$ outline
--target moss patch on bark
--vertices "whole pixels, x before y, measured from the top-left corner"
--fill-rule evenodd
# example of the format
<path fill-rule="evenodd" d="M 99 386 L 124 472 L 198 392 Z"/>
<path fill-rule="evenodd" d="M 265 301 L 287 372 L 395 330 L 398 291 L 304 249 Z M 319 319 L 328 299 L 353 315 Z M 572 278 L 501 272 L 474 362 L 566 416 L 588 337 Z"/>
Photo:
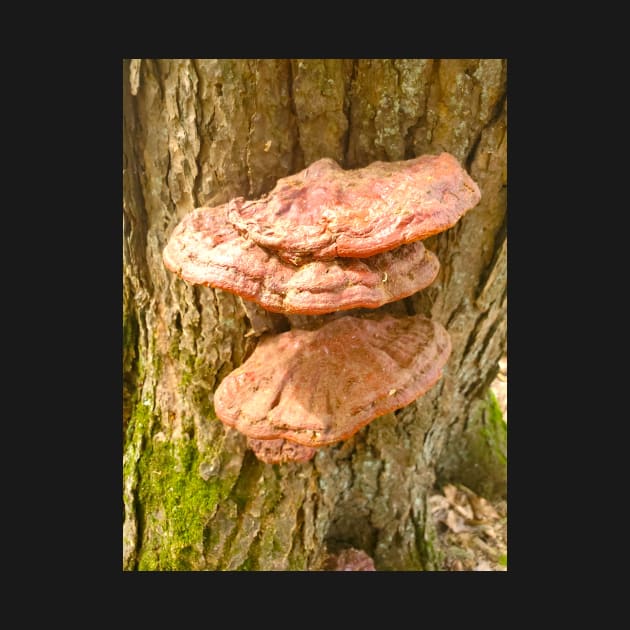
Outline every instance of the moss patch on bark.
<path fill-rule="evenodd" d="M 214 514 L 219 503 L 229 495 L 231 484 L 223 480 L 203 480 L 199 475 L 199 453 L 194 443 L 187 439 L 182 439 L 172 442 L 162 442 L 154 440 L 144 451 L 138 463 L 138 495 L 141 514 L 142 530 L 151 534 L 143 540 L 138 560 L 138 570 L 196 570 L 204 567 L 193 566 L 192 558 L 203 557 L 204 536 L 207 524 Z M 152 532 L 160 532 L 154 540 Z"/>
<path fill-rule="evenodd" d="M 134 568 L 138 570 L 199 570 L 204 557 L 204 542 L 207 535 L 207 524 L 212 518 L 220 502 L 228 496 L 235 481 L 233 477 L 204 480 L 199 474 L 200 454 L 194 442 L 186 435 L 174 441 L 168 441 L 159 433 L 152 436 L 155 417 L 146 401 L 137 405 L 128 428 L 126 444 L 126 455 L 123 470 L 127 490 L 125 494 L 127 512 L 134 511 L 137 522 L 137 557 Z"/>
<path fill-rule="evenodd" d="M 503 418 L 497 399 L 492 391 L 488 390 L 486 396 L 474 405 L 466 426 L 459 436 L 454 436 L 449 440 L 447 449 L 442 455 L 438 472 L 438 485 L 449 483 L 462 483 L 479 495 L 490 499 L 507 497 L 507 425 Z"/>

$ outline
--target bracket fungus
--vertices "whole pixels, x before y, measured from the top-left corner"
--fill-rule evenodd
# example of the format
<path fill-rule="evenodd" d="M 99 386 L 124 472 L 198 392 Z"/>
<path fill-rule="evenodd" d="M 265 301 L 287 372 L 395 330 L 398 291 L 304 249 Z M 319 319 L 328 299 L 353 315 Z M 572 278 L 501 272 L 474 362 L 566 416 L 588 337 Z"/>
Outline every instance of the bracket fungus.
<path fill-rule="evenodd" d="M 479 188 L 453 156 L 443 153 L 397 162 L 376 162 L 360 169 L 344 170 L 329 158 L 318 160 L 299 173 L 278 180 L 274 189 L 259 199 L 247 201 L 241 196 L 217 207 L 204 207 L 193 210 L 176 226 L 163 252 L 164 265 L 186 282 L 227 290 L 255 303 L 270 312 L 291 315 L 320 315 L 358 308 L 374 309 L 408 296 L 432 284 L 439 271 L 438 259 L 421 241 L 452 226 L 481 199 Z M 359 316 L 348 314 L 306 327 L 263 336 L 249 358 L 221 381 L 214 394 L 215 413 L 222 422 L 246 435 L 248 445 L 261 461 L 272 464 L 309 461 L 321 447 L 349 438 L 373 419 L 411 403 L 436 383 L 452 349 L 449 335 L 442 325 L 419 314 L 397 317 L 377 312 Z"/>
<path fill-rule="evenodd" d="M 337 259 L 330 261 L 313 261 L 298 267 L 286 262 L 243 236 L 227 222 L 224 206 L 195 209 L 180 222 L 172 234 L 163 252 L 165 266 L 189 283 L 216 287 L 232 292 L 257 303 L 265 309 L 272 312 L 302 314 L 321 314 L 360 307 L 374 308 L 410 295 L 431 284 L 439 271 L 439 259 L 419 242 L 365 259 Z"/>
<path fill-rule="evenodd" d="M 251 438 L 264 440 L 283 439 L 314 448 L 347 439 L 375 418 L 405 406 L 423 394 L 439 379 L 451 349 L 450 336 L 440 324 L 420 315 L 397 318 L 387 315 L 376 318 L 342 317 L 329 322 L 314 330 L 296 329 L 263 338 L 246 361 L 222 380 L 214 395 L 215 412 L 221 421 Z"/>
<path fill-rule="evenodd" d="M 363 550 L 352 548 L 346 548 L 335 554 L 329 554 L 325 563 L 324 570 L 331 571 L 376 571 L 373 559 Z"/>
<path fill-rule="evenodd" d="M 301 264 L 310 259 L 332 259 L 338 257 L 365 258 L 417 240 L 421 240 L 452 227 L 465 213 L 479 202 L 481 194 L 477 185 L 451 154 L 443 153 L 439 155 L 424 155 L 415 159 L 393 162 L 375 162 L 361 169 L 344 170 L 334 161 L 328 158 L 318 160 L 299 173 L 280 179 L 272 191 L 258 200 L 247 201 L 240 196 L 228 203 L 228 218 L 239 230 L 257 243 L 276 252 L 279 257 L 294 264 Z"/>

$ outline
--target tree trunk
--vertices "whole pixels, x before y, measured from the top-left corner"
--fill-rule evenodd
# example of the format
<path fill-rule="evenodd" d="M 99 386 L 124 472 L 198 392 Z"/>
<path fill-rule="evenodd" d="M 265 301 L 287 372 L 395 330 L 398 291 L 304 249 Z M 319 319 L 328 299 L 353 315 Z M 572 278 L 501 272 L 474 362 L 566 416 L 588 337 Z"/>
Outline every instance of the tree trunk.
<path fill-rule="evenodd" d="M 507 138 L 506 61 L 501 59 L 395 60 L 133 60 L 123 64 L 123 217 L 124 235 L 123 325 L 124 497 L 123 566 L 125 570 L 313 570 L 321 568 L 327 552 L 345 545 L 366 550 L 379 570 L 428 570 L 436 568 L 426 502 L 445 446 L 453 445 L 484 397 L 506 347 L 506 160 Z M 377 160 L 395 161 L 445 150 L 456 156 L 480 187 L 483 200 L 454 227 L 424 242 L 442 262 L 439 276 L 430 287 L 389 308 L 424 314 L 446 326 L 454 346 L 440 381 L 427 394 L 405 408 L 375 420 L 349 440 L 321 449 L 311 462 L 270 465 L 257 461 L 242 435 L 218 422 L 213 409 L 213 392 L 222 379 L 245 360 L 265 326 L 275 327 L 278 319 L 224 291 L 186 284 L 164 268 L 160 255 L 174 227 L 192 208 L 223 203 L 238 195 L 253 199 L 273 188 L 277 179 L 298 171 L 320 157 L 332 157 L 345 168 L 358 168 Z"/>

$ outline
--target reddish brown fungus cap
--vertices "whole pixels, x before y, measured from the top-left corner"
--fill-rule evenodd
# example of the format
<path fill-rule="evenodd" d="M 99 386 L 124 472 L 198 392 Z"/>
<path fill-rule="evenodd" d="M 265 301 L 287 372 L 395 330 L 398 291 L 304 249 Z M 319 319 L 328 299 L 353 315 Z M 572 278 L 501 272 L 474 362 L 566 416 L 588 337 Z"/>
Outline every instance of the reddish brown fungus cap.
<path fill-rule="evenodd" d="M 376 571 L 373 559 L 363 550 L 351 548 L 347 548 L 334 555 L 329 555 L 325 565 L 325 570 L 336 571 Z"/>
<path fill-rule="evenodd" d="M 258 439 L 248 438 L 247 443 L 258 459 L 266 463 L 273 464 L 280 464 L 290 462 L 306 462 L 313 458 L 318 449 L 302 445 L 283 439 L 262 440 Z"/>
<path fill-rule="evenodd" d="M 268 311 L 302 314 L 321 314 L 360 307 L 374 308 L 412 294 L 428 286 L 435 278 L 439 269 L 438 259 L 419 242 L 365 259 L 338 259 L 331 261 L 315 261 L 298 267 L 283 261 L 251 240 L 244 238 L 226 221 L 224 205 L 213 208 L 199 208 L 188 214 L 174 230 L 163 252 L 164 265 L 187 282 L 224 289 L 256 302 Z"/>
<path fill-rule="evenodd" d="M 225 377 L 215 392 L 214 403 L 216 414 L 225 423 L 253 439 L 286 439 L 306 446 L 317 447 L 346 439 L 375 418 L 408 404 L 426 392 L 440 377 L 451 348 L 449 335 L 441 325 L 421 315 L 398 318 L 381 315 L 368 318 L 345 316 L 327 323 L 317 330 L 293 330 L 264 338 L 244 364 Z"/>
<path fill-rule="evenodd" d="M 452 227 L 465 213 L 479 202 L 481 195 L 477 185 L 451 154 L 443 153 L 397 162 L 375 162 L 364 168 L 345 171 L 330 158 L 320 159 L 299 173 L 280 179 L 272 191 L 261 199 L 249 201 L 239 197 L 229 202 L 228 219 L 242 232 L 264 247 L 271 248 L 283 259 L 296 264 L 312 259 L 330 259 L 338 257 L 368 257 L 414 241 L 423 239 Z"/>

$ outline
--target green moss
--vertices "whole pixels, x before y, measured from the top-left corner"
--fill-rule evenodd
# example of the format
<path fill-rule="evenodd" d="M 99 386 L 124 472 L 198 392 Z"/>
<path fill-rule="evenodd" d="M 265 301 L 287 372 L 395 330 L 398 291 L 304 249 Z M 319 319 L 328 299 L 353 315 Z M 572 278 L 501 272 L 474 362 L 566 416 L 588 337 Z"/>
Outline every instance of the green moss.
<path fill-rule="evenodd" d="M 287 570 L 292 571 L 303 571 L 307 570 L 307 562 L 305 553 L 301 551 L 293 551 L 289 557 L 288 566 Z"/>
<path fill-rule="evenodd" d="M 439 546 L 437 533 L 432 522 L 429 520 L 425 525 L 424 530 L 419 526 L 416 527 L 416 545 L 419 557 L 422 564 L 417 570 L 431 571 L 440 570 L 443 563 L 443 554 Z"/>
<path fill-rule="evenodd" d="M 183 389 L 187 388 L 190 384 L 192 381 L 192 373 L 190 372 L 184 372 L 182 375 L 180 383 Z"/>
<path fill-rule="evenodd" d="M 228 496 L 234 480 L 205 481 L 198 475 L 199 453 L 194 443 L 187 439 L 183 438 L 174 442 L 151 440 L 142 451 L 137 466 L 138 481 L 137 485 L 138 513 L 142 535 L 138 564 L 138 570 L 187 570 L 197 568 L 198 559 L 203 552 L 204 531 L 218 504 Z"/>
<path fill-rule="evenodd" d="M 155 345 L 154 343 L 151 352 L 151 356 L 153 357 L 152 368 L 152 373 L 156 383 L 162 373 L 163 365 L 163 358 L 161 354 L 155 350 Z"/>
<path fill-rule="evenodd" d="M 237 571 L 250 571 L 253 569 L 252 564 L 252 560 L 251 558 L 247 558 L 243 564 L 239 567 L 238 567 Z"/>
<path fill-rule="evenodd" d="M 206 380 L 206 374 L 208 371 L 208 367 L 203 361 L 199 361 L 197 357 L 187 351 L 180 351 L 178 346 L 176 352 L 171 355 L 181 367 L 180 385 L 183 390 L 190 388 L 195 378 L 202 380 Z M 207 392 L 204 390 L 199 390 L 198 395 L 207 397 Z M 198 401 L 204 403 L 203 399 Z M 194 395 L 194 391 L 191 395 Z"/>
<path fill-rule="evenodd" d="M 144 440 L 144 436 L 150 429 L 152 417 L 145 405 L 136 403 L 134 410 L 124 428 L 123 482 L 123 499 L 125 514 L 125 525 L 123 529 L 123 569 L 128 570 L 136 569 L 136 552 L 137 548 L 136 529 L 136 490 L 138 478 L 137 463 L 140 457 Z"/>
<path fill-rule="evenodd" d="M 447 447 L 443 453 L 438 468 L 438 485 L 449 483 L 461 483 L 483 497 L 490 499 L 507 496 L 507 425 L 504 420 L 496 398 L 492 391 L 488 390 L 485 398 L 478 400 L 471 411 L 465 430 L 458 434 L 451 435 Z"/>
<path fill-rule="evenodd" d="M 142 448 L 143 438 L 150 430 L 151 421 L 153 417 L 149 410 L 149 407 L 141 402 L 137 402 L 126 429 L 125 440 L 125 449 L 123 461 L 123 475 L 125 479 L 136 474 L 136 463 Z"/>
<path fill-rule="evenodd" d="M 481 431 L 482 435 L 485 439 L 488 445 L 500 463 L 507 464 L 507 425 L 504 419 L 497 399 L 493 391 L 489 389 L 487 399 L 487 404 L 485 421 Z"/>

